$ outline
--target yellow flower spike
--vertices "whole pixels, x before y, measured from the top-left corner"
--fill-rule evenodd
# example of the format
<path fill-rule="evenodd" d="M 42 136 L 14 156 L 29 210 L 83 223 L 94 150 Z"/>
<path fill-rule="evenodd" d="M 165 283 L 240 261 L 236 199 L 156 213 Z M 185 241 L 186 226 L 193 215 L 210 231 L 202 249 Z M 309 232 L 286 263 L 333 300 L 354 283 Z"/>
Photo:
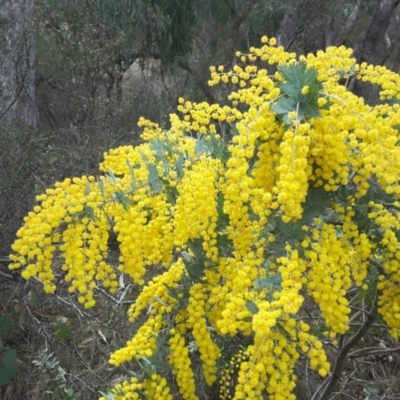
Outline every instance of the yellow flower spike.
<path fill-rule="evenodd" d="M 220 356 L 220 350 L 217 345 L 213 342 L 210 332 L 207 328 L 207 324 L 205 318 L 206 313 L 205 308 L 205 304 L 208 297 L 204 285 L 200 284 L 196 284 L 191 287 L 190 292 L 189 304 L 187 310 L 189 318 L 189 324 L 192 328 L 192 332 L 193 336 L 196 341 L 200 354 L 200 358 L 203 363 L 203 369 L 206 382 L 210 386 L 215 382 L 217 370 L 216 364 Z"/>
<path fill-rule="evenodd" d="M 171 337 L 169 341 L 170 351 L 169 362 L 174 369 L 174 373 L 176 377 L 180 393 L 183 399 L 188 400 L 199 400 L 195 393 L 195 381 L 188 350 L 185 346 L 185 341 L 184 337 L 174 330 L 171 333 Z"/>

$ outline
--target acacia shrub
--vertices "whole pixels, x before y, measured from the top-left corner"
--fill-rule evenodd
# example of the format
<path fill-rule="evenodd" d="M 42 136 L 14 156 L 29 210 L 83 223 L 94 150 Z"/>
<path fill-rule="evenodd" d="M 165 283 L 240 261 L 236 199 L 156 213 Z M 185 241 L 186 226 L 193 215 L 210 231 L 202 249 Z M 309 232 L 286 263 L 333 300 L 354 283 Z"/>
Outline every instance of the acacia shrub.
<path fill-rule="evenodd" d="M 171 129 L 164 130 L 154 123 L 141 119 L 143 145 L 124 146 L 108 151 L 99 167 L 103 175 L 77 177 L 59 182 L 37 197 L 37 204 L 26 217 L 13 246 L 11 269 L 23 268 L 24 279 L 39 278 L 46 292 L 55 292 L 57 275 L 51 266 L 55 252 L 62 254 L 62 278 L 86 309 L 95 305 L 97 287 L 116 294 L 120 273 L 128 276 L 142 290 L 128 311 L 130 321 L 143 321 L 127 345 L 111 354 L 110 363 L 116 366 L 129 362 L 137 363 L 139 371 L 102 398 L 117 399 L 140 398 L 171 399 L 179 393 L 184 400 L 200 398 L 200 382 L 204 382 L 223 399 L 295 399 L 296 364 L 307 357 L 309 367 L 325 380 L 313 398 L 327 399 L 336 387 L 350 348 L 358 343 L 377 317 L 383 320 L 395 340 L 400 333 L 399 195 L 400 152 L 398 142 L 400 121 L 399 92 L 400 76 L 382 67 L 356 63 L 349 48 L 339 47 L 300 57 L 276 47 L 275 40 L 263 37 L 261 48 L 251 48 L 249 54 L 237 53 L 238 63 L 230 70 L 212 67 L 210 84 L 229 84 L 235 87 L 228 96 L 231 106 L 190 102 L 180 98 L 179 115 L 170 115 Z M 351 78 L 380 84 L 382 104 L 371 107 L 340 83 Z M 116 235 L 120 254 L 118 267 L 108 262 L 110 234 Z M 329 365 L 326 342 L 338 347 L 335 365 Z M 150 278 L 146 272 L 163 265 L 163 272 Z M 202 374 L 194 373 L 193 366 L 201 364 Z"/>

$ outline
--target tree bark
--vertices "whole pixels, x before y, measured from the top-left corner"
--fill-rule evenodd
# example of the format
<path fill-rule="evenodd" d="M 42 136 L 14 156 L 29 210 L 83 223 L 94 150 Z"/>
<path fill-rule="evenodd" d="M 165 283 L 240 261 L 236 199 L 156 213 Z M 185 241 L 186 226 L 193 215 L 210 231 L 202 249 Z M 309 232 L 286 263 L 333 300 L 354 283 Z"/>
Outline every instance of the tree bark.
<path fill-rule="evenodd" d="M 365 61 L 369 63 L 383 65 L 390 53 L 390 46 L 387 39 L 387 31 L 396 7 L 399 5 L 400 0 L 379 0 L 365 38 L 362 42 L 356 45 L 354 53 L 359 62 Z"/>
<path fill-rule="evenodd" d="M 0 0 L 0 121 L 0 126 L 4 127 L 9 125 L 13 122 L 27 126 L 34 129 L 37 125 L 37 108 L 35 102 L 35 58 L 34 35 L 34 8 L 32 0 Z"/>
<path fill-rule="evenodd" d="M 283 46 L 286 50 L 290 50 L 291 47 L 298 33 L 297 30 L 300 18 L 301 10 L 304 4 L 305 0 L 300 1 L 295 1 L 290 4 L 288 9 L 286 12 L 277 34 L 277 40 L 278 44 Z"/>
<path fill-rule="evenodd" d="M 366 33 L 365 38 L 357 44 L 354 49 L 354 55 L 359 63 L 365 62 L 376 65 L 384 65 L 391 54 L 392 50 L 389 39 L 387 35 L 388 29 L 395 10 L 399 4 L 400 0 L 379 0 Z M 359 96 L 363 97 L 368 104 L 373 105 L 379 103 L 379 86 L 357 81 L 354 82 L 353 92 Z"/>
<path fill-rule="evenodd" d="M 326 20 L 326 1 L 322 0 L 293 0 L 290 4 L 283 20 L 277 34 L 277 38 L 278 44 L 284 46 L 286 50 L 293 51 L 302 54 L 314 53 L 326 47 L 326 26 L 328 22 Z"/>

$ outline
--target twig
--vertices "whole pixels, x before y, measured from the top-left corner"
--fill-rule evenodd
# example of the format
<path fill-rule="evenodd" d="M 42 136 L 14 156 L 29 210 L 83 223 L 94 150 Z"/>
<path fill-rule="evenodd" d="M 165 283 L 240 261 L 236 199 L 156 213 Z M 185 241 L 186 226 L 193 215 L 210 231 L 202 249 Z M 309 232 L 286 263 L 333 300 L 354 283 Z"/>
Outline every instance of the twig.
<path fill-rule="evenodd" d="M 36 324 L 39 327 L 38 332 L 42 334 L 45 338 L 46 348 L 48 348 L 48 342 L 51 342 L 52 338 L 52 336 L 47 330 L 47 329 L 43 323 L 39 320 L 38 319 L 31 310 L 27 299 L 27 294 L 30 290 L 31 286 L 31 284 L 29 281 L 25 284 L 24 288 L 24 292 L 23 301 L 26 309 L 28 313 L 31 318 Z"/>
<path fill-rule="evenodd" d="M 396 352 L 400 352 L 400 347 L 392 348 L 373 347 L 371 348 L 367 348 L 355 350 L 355 351 L 349 354 L 349 357 L 352 358 L 367 356 L 379 355 L 389 353 Z"/>
<path fill-rule="evenodd" d="M 319 397 L 319 400 L 327 400 L 330 396 L 333 391 L 336 387 L 342 375 L 347 359 L 348 354 L 352 347 L 359 342 L 372 325 L 377 316 L 378 308 L 378 291 L 376 291 L 374 300 L 372 308 L 369 313 L 365 321 L 361 326 L 357 332 L 344 344 L 339 353 L 332 373 L 327 382 L 327 384 L 324 381 L 323 385 L 326 385 L 322 393 Z M 315 399 L 315 395 L 320 391 L 318 389 L 316 393 L 312 399 Z"/>
<path fill-rule="evenodd" d="M 110 294 L 107 291 L 100 287 L 96 286 L 95 289 L 97 291 L 102 294 L 109 299 L 109 300 L 118 305 L 120 304 L 119 301 Z"/>
<path fill-rule="evenodd" d="M 0 277 L 10 280 L 14 280 L 14 277 L 12 275 L 4 273 L 5 272 L 0 271 Z"/>
<path fill-rule="evenodd" d="M 72 302 L 70 302 L 64 299 L 60 296 L 56 294 L 53 294 L 58 300 L 67 305 L 73 308 L 76 312 L 76 313 L 82 317 L 86 317 L 90 318 L 94 320 L 101 325 L 102 325 L 108 328 L 109 326 L 96 317 L 86 312 L 81 309 L 76 305 Z"/>

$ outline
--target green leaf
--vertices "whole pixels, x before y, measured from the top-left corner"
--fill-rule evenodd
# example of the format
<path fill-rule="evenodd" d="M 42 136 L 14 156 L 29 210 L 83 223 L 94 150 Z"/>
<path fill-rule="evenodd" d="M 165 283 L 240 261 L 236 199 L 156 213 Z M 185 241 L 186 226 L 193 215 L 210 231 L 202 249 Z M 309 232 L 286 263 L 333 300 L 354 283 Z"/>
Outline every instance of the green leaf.
<path fill-rule="evenodd" d="M 190 262 L 192 261 L 192 256 L 186 251 L 182 251 L 181 254 L 185 261 Z"/>
<path fill-rule="evenodd" d="M 13 325 L 13 321 L 9 315 L 8 314 L 4 314 L 0 316 L 0 339 L 5 339 L 8 335 Z"/>
<path fill-rule="evenodd" d="M 281 217 L 277 216 L 275 219 L 276 225 L 276 232 L 280 232 L 280 238 L 283 242 L 303 239 L 306 233 L 302 228 L 303 224 L 298 221 L 289 222 L 287 223 L 282 221 Z"/>
<path fill-rule="evenodd" d="M 290 84 L 284 83 L 279 85 L 279 89 L 285 94 L 291 98 L 293 99 L 297 99 L 299 96 L 301 92 L 301 87 L 297 84 Z"/>
<path fill-rule="evenodd" d="M 173 288 L 168 285 L 164 283 L 164 285 L 167 289 L 169 296 L 179 302 L 179 308 L 186 308 L 190 294 L 189 289 L 187 288 L 181 287 L 177 288 Z M 167 318 L 167 316 L 164 317 Z"/>
<path fill-rule="evenodd" d="M 142 159 L 145 163 L 148 163 L 148 158 L 146 154 L 141 151 L 139 151 L 139 153 Z"/>
<path fill-rule="evenodd" d="M 271 106 L 271 109 L 282 116 L 283 121 L 290 126 L 292 122 L 288 116 L 289 112 L 297 111 L 297 120 L 302 121 L 308 118 L 317 118 L 320 114 L 320 108 L 318 105 L 318 99 L 320 91 L 322 87 L 321 83 L 317 80 L 317 71 L 313 68 L 308 68 L 305 62 L 301 61 L 294 64 L 280 66 L 279 71 L 286 82 L 281 82 L 277 85 L 281 92 L 281 94 L 276 103 Z M 301 91 L 306 86 L 310 87 L 308 93 L 303 94 Z"/>
<path fill-rule="evenodd" d="M 196 145 L 194 150 L 197 155 L 201 155 L 207 148 L 207 147 L 205 144 L 205 136 L 202 136 L 198 135 Z"/>
<path fill-rule="evenodd" d="M 188 273 L 191 277 L 193 280 L 197 281 L 201 280 L 204 276 L 205 268 L 203 263 L 201 262 L 188 262 L 185 260 L 183 260 L 185 266 Z"/>
<path fill-rule="evenodd" d="M 260 232 L 259 237 L 262 238 L 268 238 L 273 230 L 275 229 L 276 225 L 276 223 L 274 219 L 272 218 L 268 221 L 267 225 L 264 226 Z"/>
<path fill-rule="evenodd" d="M 280 97 L 278 100 L 277 104 L 272 105 L 271 109 L 279 114 L 286 114 L 291 111 L 295 110 L 296 101 L 290 98 L 284 97 Z"/>
<path fill-rule="evenodd" d="M 166 307 L 169 305 L 166 303 L 161 299 L 157 296 L 153 295 L 152 298 L 161 304 Z"/>
<path fill-rule="evenodd" d="M 229 225 L 229 217 L 228 215 L 224 213 L 224 204 L 225 202 L 224 197 L 222 193 L 218 193 L 217 202 L 217 225 L 218 229 L 223 230 Z"/>
<path fill-rule="evenodd" d="M 200 280 L 204 277 L 205 265 L 205 258 L 204 251 L 202 245 L 202 239 L 192 239 L 188 241 L 188 247 L 195 256 L 193 257 L 189 254 L 182 254 L 183 258 L 183 262 L 185 266 L 187 271 L 192 278 L 196 280 Z"/>
<path fill-rule="evenodd" d="M 273 234 L 274 240 L 273 242 L 268 243 L 267 252 L 275 256 L 286 255 L 285 247 L 288 243 L 293 249 L 298 245 L 298 241 L 302 240 L 305 236 L 306 232 L 301 229 L 301 225 L 297 223 L 289 223 L 284 226 L 281 220 L 281 225 L 277 223 L 277 227 Z M 284 231 L 280 230 L 283 225 Z"/>
<path fill-rule="evenodd" d="M 162 193 L 162 189 L 163 183 L 161 179 L 159 177 L 157 169 L 155 165 L 150 164 L 149 166 L 148 164 L 149 176 L 149 184 L 152 190 L 158 193 Z"/>
<path fill-rule="evenodd" d="M 176 169 L 177 169 L 177 173 L 179 178 L 182 178 L 184 174 L 183 169 L 184 158 L 183 154 L 179 154 L 178 158 L 175 163 Z"/>
<path fill-rule="evenodd" d="M 105 190 L 104 181 L 100 179 L 98 181 L 100 191 L 103 201 L 106 201 L 105 194 Z"/>
<path fill-rule="evenodd" d="M 328 213 L 332 209 L 333 205 L 333 199 L 334 193 L 324 190 L 323 187 L 311 187 L 308 189 L 307 196 L 305 202 L 303 206 L 303 215 L 301 221 L 302 225 L 308 225 L 314 218 L 318 217 L 322 217 Z"/>
<path fill-rule="evenodd" d="M 144 371 L 151 374 L 153 370 L 157 370 L 161 369 L 164 370 L 170 366 L 167 361 L 168 355 L 170 351 L 169 347 L 167 343 L 167 335 L 154 335 L 155 337 L 157 348 L 153 355 L 145 360 L 148 365 L 149 369 L 150 370 Z"/>
<path fill-rule="evenodd" d="M 132 202 L 131 201 L 127 196 L 125 192 L 115 192 L 114 194 L 113 192 L 113 197 L 116 201 L 122 205 L 125 210 L 127 210 L 128 209 Z"/>
<path fill-rule="evenodd" d="M 202 246 L 203 240 L 201 239 L 190 239 L 188 242 L 188 246 L 195 256 L 196 259 L 199 260 L 204 260 L 205 256 L 204 255 L 203 244 Z"/>
<path fill-rule="evenodd" d="M 218 231 L 216 241 L 217 239 L 217 248 L 222 250 L 221 251 L 225 254 L 228 252 L 228 253 L 234 248 L 234 244 L 232 240 L 233 239 L 230 239 L 228 234 L 226 233 L 221 233 L 219 232 Z"/>
<path fill-rule="evenodd" d="M 300 62 L 303 66 L 302 72 L 302 76 L 300 76 L 301 82 L 302 82 L 302 86 L 310 86 L 314 85 L 317 80 L 317 71 L 314 67 L 308 68 L 306 67 L 306 63 Z"/>
<path fill-rule="evenodd" d="M 107 223 L 110 228 L 113 228 L 114 226 L 115 225 L 113 220 L 111 216 L 109 216 L 106 212 L 105 214 L 105 218 L 106 216 Z"/>
<path fill-rule="evenodd" d="M 86 217 L 93 221 L 95 221 L 97 219 L 95 215 L 94 210 L 92 207 L 86 205 L 85 204 L 81 213 L 82 218 L 83 217 Z"/>
<path fill-rule="evenodd" d="M 35 306 L 37 303 L 38 299 L 36 293 L 32 288 L 28 293 L 27 296 L 28 304 L 31 306 Z"/>
<path fill-rule="evenodd" d="M 319 116 L 320 116 L 320 110 L 317 103 L 313 104 L 312 102 L 302 102 L 299 108 L 304 116 L 315 118 Z M 304 118 L 303 116 L 302 120 Z"/>
<path fill-rule="evenodd" d="M 115 176 L 112 170 L 109 170 L 108 174 L 105 175 L 108 180 L 114 185 L 118 184 L 117 183 L 116 177 Z"/>
<path fill-rule="evenodd" d="M 134 173 L 134 169 L 140 168 L 140 164 L 135 164 L 133 167 L 130 163 L 129 160 L 126 160 L 126 162 L 128 166 L 132 182 L 131 185 L 132 191 L 135 192 L 137 188 L 135 175 Z"/>
<path fill-rule="evenodd" d="M 16 354 L 16 350 L 12 349 L 0 354 L 0 385 L 4 385 L 11 381 L 11 380 L 18 370 L 18 364 Z"/>
<path fill-rule="evenodd" d="M 149 144 L 151 150 L 155 152 L 158 159 L 165 159 L 165 156 L 166 148 L 163 141 L 155 139 L 150 139 Z"/>
<path fill-rule="evenodd" d="M 161 194 L 163 191 L 163 184 L 161 180 L 159 179 L 155 179 L 157 180 L 151 181 L 149 182 L 150 186 L 153 191 Z"/>
<path fill-rule="evenodd" d="M 171 204 L 175 205 L 176 204 L 176 200 L 179 194 L 178 190 L 174 187 L 170 186 L 169 184 L 164 182 L 164 190 L 166 195 L 167 201 Z"/>
<path fill-rule="evenodd" d="M 279 104 L 279 102 L 278 100 L 278 104 L 275 104 L 271 105 L 271 110 L 277 113 L 277 114 L 284 115 L 288 113 L 291 109 L 284 108 L 284 107 Z"/>
<path fill-rule="evenodd" d="M 216 139 L 215 135 L 211 135 L 207 138 L 209 139 L 205 141 L 205 146 L 214 157 L 220 159 L 224 162 L 225 162 L 229 159 L 230 155 L 228 148 L 229 143 L 226 139 L 222 138 Z"/>
<path fill-rule="evenodd" d="M 269 277 L 261 278 L 256 278 L 254 282 L 257 289 L 276 289 L 273 291 L 278 291 L 282 290 L 281 286 L 282 280 L 281 274 L 278 272 L 273 275 Z"/>
<path fill-rule="evenodd" d="M 55 335 L 55 339 L 56 341 L 60 341 L 62 340 L 70 333 L 71 329 L 71 325 L 68 323 L 64 322 L 60 320 L 56 320 L 53 327 Z"/>
<path fill-rule="evenodd" d="M 246 307 L 251 313 L 253 315 L 257 314 L 259 311 L 259 309 L 257 305 L 252 301 L 247 301 L 246 303 Z"/>
<path fill-rule="evenodd" d="M 167 289 L 169 296 L 174 299 L 178 301 L 180 300 L 179 295 L 179 291 L 177 289 L 173 288 L 168 285 L 164 283 L 164 285 Z"/>

